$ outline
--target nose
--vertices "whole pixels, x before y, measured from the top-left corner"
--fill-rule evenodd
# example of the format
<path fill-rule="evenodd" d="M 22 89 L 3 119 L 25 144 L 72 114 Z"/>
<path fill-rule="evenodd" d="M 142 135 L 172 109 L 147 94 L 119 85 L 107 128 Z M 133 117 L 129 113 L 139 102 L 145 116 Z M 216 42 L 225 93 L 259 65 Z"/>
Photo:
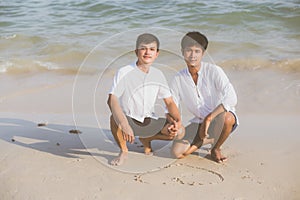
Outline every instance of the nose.
<path fill-rule="evenodd" d="M 145 54 L 149 54 L 150 50 L 149 48 L 146 48 Z"/>
<path fill-rule="evenodd" d="M 190 55 L 193 59 L 195 57 L 196 53 L 195 51 L 191 51 L 191 55 Z"/>

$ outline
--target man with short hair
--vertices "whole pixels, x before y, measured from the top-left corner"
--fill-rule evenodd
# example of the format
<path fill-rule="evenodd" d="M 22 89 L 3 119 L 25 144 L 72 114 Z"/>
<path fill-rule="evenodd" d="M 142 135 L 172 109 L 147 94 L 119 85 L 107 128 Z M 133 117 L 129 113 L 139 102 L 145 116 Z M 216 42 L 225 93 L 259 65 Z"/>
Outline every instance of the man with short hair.
<path fill-rule="evenodd" d="M 151 154 L 152 150 L 151 145 L 151 140 L 170 140 L 182 138 L 184 134 L 184 128 L 181 124 L 180 114 L 176 105 L 173 100 L 172 96 L 165 77 L 161 71 L 151 66 L 159 54 L 159 41 L 157 37 L 149 33 L 145 33 L 138 36 L 136 43 L 136 48 L 135 52 L 138 60 L 134 63 L 120 68 L 114 77 L 113 83 L 107 102 L 113 115 L 110 118 L 110 127 L 115 140 L 120 148 L 120 152 L 119 156 L 111 161 L 111 165 L 121 165 L 127 157 L 128 153 L 127 142 L 133 143 L 135 136 L 139 136 L 140 141 L 144 144 L 144 150 L 146 154 Z M 155 102 L 157 98 L 162 99 L 167 107 L 169 117 L 168 121 L 164 118 L 156 118 L 154 111 Z"/>
<path fill-rule="evenodd" d="M 181 48 L 182 54 L 186 63 L 187 67 L 178 72 L 171 85 L 172 95 L 178 107 L 180 102 L 184 103 L 189 111 L 194 115 L 190 125 L 185 128 L 186 135 L 183 141 L 179 142 L 178 141 L 173 144 L 176 148 L 174 153 L 177 158 L 181 158 L 192 153 L 205 144 L 211 143 L 214 146 L 211 150 L 211 158 L 218 163 L 225 161 L 227 158 L 221 154 L 221 146 L 238 124 L 238 119 L 235 113 L 235 107 L 237 103 L 237 97 L 234 89 L 228 78 L 222 69 L 216 65 L 211 63 L 201 62 L 208 45 L 208 41 L 205 35 L 204 35 L 199 32 L 189 32 L 181 39 Z M 194 138 L 191 144 L 185 140 L 189 137 Z"/>

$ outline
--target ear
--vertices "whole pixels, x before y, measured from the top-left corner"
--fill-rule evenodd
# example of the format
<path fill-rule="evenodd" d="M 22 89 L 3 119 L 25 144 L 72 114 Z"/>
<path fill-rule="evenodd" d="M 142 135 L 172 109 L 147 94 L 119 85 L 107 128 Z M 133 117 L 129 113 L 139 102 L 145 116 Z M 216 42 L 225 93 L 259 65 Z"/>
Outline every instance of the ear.
<path fill-rule="evenodd" d="M 181 47 L 181 51 L 183 57 L 184 55 L 184 51 Z"/>
<path fill-rule="evenodd" d="M 136 56 L 138 56 L 138 50 L 136 48 L 135 51 Z"/>
<path fill-rule="evenodd" d="M 156 57 L 158 57 L 160 51 L 158 50 L 156 53 Z"/>

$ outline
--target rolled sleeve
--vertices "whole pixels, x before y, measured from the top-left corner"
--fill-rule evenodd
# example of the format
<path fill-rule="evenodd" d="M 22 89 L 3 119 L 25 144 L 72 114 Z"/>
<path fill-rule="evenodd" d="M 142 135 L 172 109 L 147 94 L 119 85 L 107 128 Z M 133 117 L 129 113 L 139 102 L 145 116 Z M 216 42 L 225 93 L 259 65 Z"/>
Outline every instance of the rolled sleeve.
<path fill-rule="evenodd" d="M 226 111 L 234 111 L 234 109 L 237 103 L 237 96 L 233 87 L 230 83 L 228 83 L 226 88 L 224 90 L 223 98 L 221 102 L 224 107 Z"/>

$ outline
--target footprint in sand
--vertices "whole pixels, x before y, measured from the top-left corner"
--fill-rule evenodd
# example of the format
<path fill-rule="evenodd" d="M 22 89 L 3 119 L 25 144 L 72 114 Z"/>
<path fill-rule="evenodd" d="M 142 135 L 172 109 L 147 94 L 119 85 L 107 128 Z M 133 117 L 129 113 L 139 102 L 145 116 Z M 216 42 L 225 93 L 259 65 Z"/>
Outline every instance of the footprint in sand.
<path fill-rule="evenodd" d="M 250 170 L 246 169 L 245 171 L 240 171 L 241 174 L 242 172 L 241 179 L 245 181 L 256 182 L 258 184 L 263 184 L 264 181 L 259 177 L 255 176 Z"/>

